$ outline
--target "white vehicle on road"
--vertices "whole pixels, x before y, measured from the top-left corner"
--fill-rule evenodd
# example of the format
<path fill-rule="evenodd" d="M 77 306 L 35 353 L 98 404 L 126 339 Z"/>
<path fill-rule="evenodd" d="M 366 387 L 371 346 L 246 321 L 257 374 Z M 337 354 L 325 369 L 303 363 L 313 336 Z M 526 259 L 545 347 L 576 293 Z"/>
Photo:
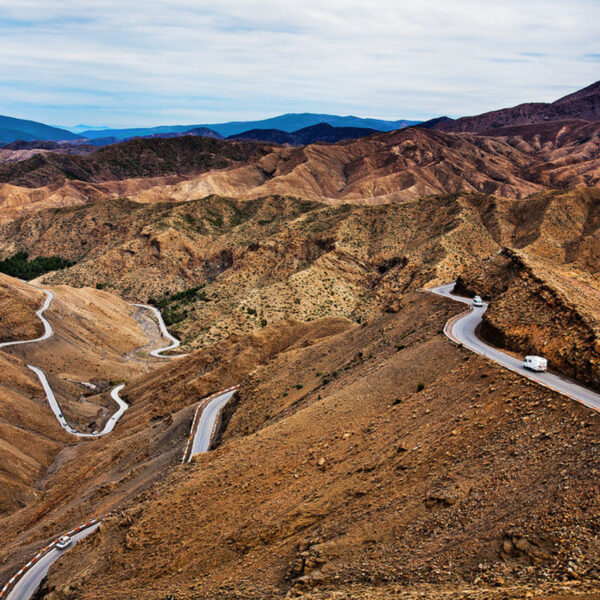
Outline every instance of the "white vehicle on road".
<path fill-rule="evenodd" d="M 70 536 L 67 535 L 60 537 L 56 544 L 56 548 L 60 550 L 66 549 L 67 548 L 71 545 L 73 540 Z"/>
<path fill-rule="evenodd" d="M 475 295 L 473 299 L 473 306 L 476 307 L 481 307 L 483 306 L 483 302 L 481 297 L 479 295 Z"/>
<path fill-rule="evenodd" d="M 540 372 L 545 372 L 547 369 L 547 359 L 537 356 L 530 355 L 526 356 L 523 362 L 523 367 L 533 371 Z"/>

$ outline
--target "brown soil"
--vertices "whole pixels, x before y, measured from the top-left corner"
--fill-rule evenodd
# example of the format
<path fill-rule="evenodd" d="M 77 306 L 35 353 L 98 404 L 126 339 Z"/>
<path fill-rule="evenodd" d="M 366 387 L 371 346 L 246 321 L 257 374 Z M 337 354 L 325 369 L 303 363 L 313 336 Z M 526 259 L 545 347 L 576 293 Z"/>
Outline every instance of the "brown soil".
<path fill-rule="evenodd" d="M 38 502 L 39 494 L 35 490 L 35 482 L 42 477 L 65 445 L 74 442 L 73 438 L 64 432 L 47 405 L 47 401 L 38 379 L 25 365 L 32 363 L 46 372 L 67 421 L 85 431 L 97 430 L 116 408 L 107 393 L 96 395 L 77 382 L 94 382 L 101 389 L 108 389 L 111 380 L 126 379 L 145 372 L 154 364 L 135 358 L 126 361 L 122 358 L 127 352 L 144 344 L 148 340 L 130 316 L 134 309 L 114 295 L 90 289 L 76 289 L 60 286 L 53 289 L 55 297 L 50 307 L 44 314 L 55 331 L 54 336 L 42 342 L 3 348 L 0 354 L 2 377 L 2 400 L 0 410 L 0 515 Z M 0 282 L 7 301 L 1 304 L 2 322 L 14 322 L 13 338 L 32 339 L 44 332 L 35 311 L 45 298 L 41 292 L 12 278 L 2 276 Z"/>
<path fill-rule="evenodd" d="M 422 293 L 405 297 L 403 310 L 307 344 L 300 340 L 249 371 L 239 368 L 237 345 L 222 344 L 219 381 L 226 384 L 234 379 L 243 384 L 234 414 L 228 416 L 222 444 L 216 451 L 196 458 L 190 467 L 178 468 L 102 525 L 100 532 L 70 551 L 51 571 L 46 590 L 53 590 L 51 598 L 280 598 L 288 594 L 309 597 L 383 597 L 397 589 L 434 598 L 471 589 L 479 597 L 500 597 L 498 588 L 508 595 L 530 589 L 553 591 L 564 577 L 563 588 L 594 589 L 598 576 L 598 505 L 596 441 L 600 432 L 600 416 L 450 344 L 439 329 L 457 305 Z M 197 357 L 209 358 L 206 350 L 131 386 L 130 397 L 136 407 L 155 405 L 163 396 L 155 383 L 177 390 L 199 390 Z M 276 328 L 266 328 L 265 340 L 280 334 Z"/>

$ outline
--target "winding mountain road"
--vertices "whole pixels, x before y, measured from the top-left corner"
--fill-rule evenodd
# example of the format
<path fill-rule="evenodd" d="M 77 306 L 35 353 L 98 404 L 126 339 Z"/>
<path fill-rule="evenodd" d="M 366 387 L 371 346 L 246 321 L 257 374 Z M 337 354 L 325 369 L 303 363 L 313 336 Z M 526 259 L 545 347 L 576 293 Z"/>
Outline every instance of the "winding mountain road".
<path fill-rule="evenodd" d="M 111 398 L 115 401 L 119 408 L 109 419 L 101 431 L 92 433 L 81 433 L 71 427 L 66 420 L 51 388 L 46 375 L 42 369 L 28 364 L 28 368 L 36 374 L 44 390 L 50 407 L 58 421 L 65 431 L 72 435 L 83 438 L 91 438 L 100 437 L 112 432 L 117 422 L 128 408 L 128 404 L 122 400 L 119 394 L 125 384 L 117 385 L 111 392 Z M 44 334 L 36 339 L 12 341 L 0 343 L 1 348 L 44 341 L 54 334 L 53 328 L 45 317 L 44 312 L 49 308 L 54 296 L 52 291 L 27 284 L 45 293 L 46 298 L 42 306 L 36 313 L 44 327 Z M 158 309 L 149 305 L 135 303 L 132 305 L 150 310 L 156 317 L 162 335 L 171 342 L 168 346 L 150 351 L 151 355 L 158 358 L 180 358 L 188 355 L 184 354 L 172 356 L 162 356 L 162 352 L 172 350 L 180 346 L 180 341 L 170 334 Z"/>
<path fill-rule="evenodd" d="M 53 330 L 50 324 L 43 315 L 43 314 L 49 307 L 55 295 L 50 290 L 46 290 L 30 285 L 36 289 L 43 291 L 46 296 L 45 300 L 41 308 L 35 312 L 36 314 L 44 326 L 44 334 L 36 339 L 28 340 L 13 341 L 0 343 L 0 348 L 31 343 L 40 342 L 47 339 L 53 335 Z"/>
<path fill-rule="evenodd" d="M 449 299 L 469 305 L 471 310 L 450 319 L 444 329 L 445 334 L 453 341 L 462 345 L 472 351 L 487 357 L 506 368 L 552 390 L 560 393 L 592 409 L 600 411 L 600 394 L 593 391 L 565 377 L 549 372 L 536 372 L 523 368 L 521 360 L 490 346 L 481 340 L 476 334 L 476 329 L 481 322 L 483 315 L 489 306 L 485 302 L 482 307 L 474 307 L 471 299 L 451 294 L 455 284 L 453 283 L 429 289 L 430 292 Z"/>
<path fill-rule="evenodd" d="M 22 575 L 16 582 L 6 596 L 6 600 L 28 600 L 33 596 L 40 584 L 46 576 L 51 565 L 65 552 L 78 542 L 93 533 L 99 527 L 100 523 L 98 522 L 72 535 L 72 545 L 63 550 L 53 547 L 30 563 L 30 567 L 26 568 Z M 2 592 L 0 592 L 0 598 L 2 598 Z"/>
<path fill-rule="evenodd" d="M 111 392 L 111 398 L 116 402 L 119 407 L 117 411 L 112 415 L 100 432 L 90 433 L 81 433 L 72 428 L 67 422 L 49 384 L 47 377 L 43 370 L 28 363 L 27 367 L 36 374 L 46 395 L 50 407 L 58 421 L 65 431 L 77 437 L 88 438 L 100 437 L 109 433 L 113 430 L 118 420 L 127 409 L 129 405 L 120 398 L 119 393 L 125 385 L 123 384 L 116 386 Z M 53 292 L 31 284 L 27 284 L 45 293 L 46 297 L 42 307 L 35 313 L 41 321 L 44 327 L 44 334 L 37 338 L 29 340 L 22 340 L 0 343 L 0 348 L 39 342 L 43 341 L 51 337 L 54 333 L 53 328 L 43 314 L 49 307 L 54 297 Z"/>
<path fill-rule="evenodd" d="M 75 544 L 97 530 L 101 519 L 91 521 L 66 534 L 72 536 L 72 545 L 63 550 L 57 549 L 54 542 L 43 550 L 17 573 L 0 591 L 0 600 L 30 600 L 47 574 L 50 566 Z M 222 409 L 239 387 L 235 386 L 207 398 L 199 404 L 196 410 L 196 416 L 200 408 L 204 408 L 194 434 L 195 420 L 192 432 L 190 458 L 194 454 L 208 451 L 214 432 L 217 420 Z M 120 408 L 110 417 L 102 431 L 94 433 L 80 433 L 70 427 L 63 415 L 46 376 L 43 370 L 32 365 L 27 365 L 38 377 L 46 395 L 51 409 L 62 427 L 71 434 L 80 437 L 99 437 L 111 432 L 128 406 L 120 397 L 119 393 L 125 384 L 117 385 L 111 392 L 111 396 Z M 162 352 L 174 349 L 180 345 L 180 341 L 169 333 L 159 310 L 150 305 L 133 304 L 149 310 L 156 316 L 161 333 L 171 342 L 169 346 L 151 351 L 152 356 L 171 359 L 187 356 L 187 354 L 172 356 L 162 356 Z M 0 347 L 41 341 L 53 335 L 52 327 L 43 316 L 44 311 L 48 309 L 53 298 L 52 292 L 43 289 L 46 295 L 46 299 L 41 309 L 36 312 L 44 324 L 45 334 L 38 339 L 2 343 Z"/>
<path fill-rule="evenodd" d="M 20 571 L 20 577 L 15 576 L 16 583 L 7 585 L 0 593 L 0 599 L 13 600 L 29 600 L 33 595 L 47 574 L 50 567 L 68 548 L 62 551 L 52 547 L 32 561 Z M 192 430 L 193 441 L 189 458 L 184 462 L 189 462 L 194 454 L 208 451 L 212 440 L 217 420 L 222 409 L 239 387 L 235 386 L 207 398 L 199 404 L 198 409 L 204 407 L 195 434 Z M 98 528 L 100 522 L 94 522 L 88 526 L 84 526 L 72 536 L 73 541 L 72 545 L 91 534 Z"/>
<path fill-rule="evenodd" d="M 189 354 L 182 354 L 165 356 L 161 353 L 172 350 L 180 346 L 180 341 L 172 335 L 169 332 L 164 322 L 161 312 L 155 307 L 150 305 L 135 303 L 132 305 L 149 310 L 155 315 L 162 335 L 172 343 L 168 346 L 163 348 L 151 350 L 150 355 L 159 358 L 169 358 L 167 359 L 181 358 L 186 356 Z"/>

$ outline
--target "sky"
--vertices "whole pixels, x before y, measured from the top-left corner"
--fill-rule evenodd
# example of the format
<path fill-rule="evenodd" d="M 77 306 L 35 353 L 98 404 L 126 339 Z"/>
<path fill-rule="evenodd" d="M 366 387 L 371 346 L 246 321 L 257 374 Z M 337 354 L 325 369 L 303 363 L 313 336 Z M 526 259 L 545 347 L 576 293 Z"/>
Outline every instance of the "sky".
<path fill-rule="evenodd" d="M 99 0 L 0 0 L 0 114 L 65 126 L 80 124 L 116 127 L 209 123 L 264 118 L 287 112 L 314 112 L 394 119 L 403 118 L 421 120 L 443 115 L 454 117 L 475 114 L 528 101 L 551 101 L 600 79 L 600 0 L 358 0 Z"/>

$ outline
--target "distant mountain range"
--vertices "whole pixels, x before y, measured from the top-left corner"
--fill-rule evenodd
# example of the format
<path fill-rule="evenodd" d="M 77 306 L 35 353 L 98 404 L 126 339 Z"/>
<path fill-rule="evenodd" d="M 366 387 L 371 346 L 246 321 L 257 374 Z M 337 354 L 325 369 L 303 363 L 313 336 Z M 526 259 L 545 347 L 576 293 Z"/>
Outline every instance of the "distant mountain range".
<path fill-rule="evenodd" d="M 37 140 L 58 141 L 69 141 L 79 139 L 82 137 L 67 130 L 50 126 L 37 122 L 4 116 L 0 116 L 0 143 L 10 143 L 18 140 L 29 141 Z"/>
<path fill-rule="evenodd" d="M 255 129 L 275 129 L 290 133 L 307 127 L 324 123 L 337 127 L 365 128 L 380 131 L 391 131 L 420 123 L 419 121 L 399 120 L 391 121 L 351 116 L 341 116 L 325 114 L 303 113 L 290 113 L 267 119 L 255 121 L 241 121 L 213 124 L 162 126 L 147 128 L 108 129 L 93 129 L 79 132 L 82 136 L 91 139 L 113 137 L 121 140 L 133 137 L 143 137 L 156 134 L 181 133 L 200 128 L 207 128 L 224 137 L 236 135 Z"/>
<path fill-rule="evenodd" d="M 97 146 L 109 145 L 139 137 L 157 137 L 166 138 L 187 135 L 197 135 L 202 137 L 252 139 L 294 145 L 298 145 L 320 141 L 333 142 L 343 139 L 361 137 L 377 131 L 392 131 L 416 124 L 418 121 L 399 120 L 391 121 L 350 116 L 340 116 L 324 114 L 303 113 L 281 115 L 273 118 L 256 121 L 241 121 L 207 125 L 182 125 L 119 129 L 100 128 L 77 125 L 69 130 L 36 122 L 4 116 L 0 116 L 0 145 L 8 144 L 18 141 L 45 141 L 86 143 Z"/>
<path fill-rule="evenodd" d="M 239 121 L 213 124 L 161 126 L 146 128 L 108 129 L 78 125 L 69 130 L 32 121 L 0 116 L 0 144 L 5 145 L 19 140 L 29 142 L 37 140 L 103 146 L 117 143 L 139 137 L 156 137 L 165 138 L 192 135 L 225 139 L 250 140 L 292 145 L 303 145 L 318 142 L 335 142 L 345 139 L 355 139 L 377 132 L 389 132 L 415 125 L 425 128 L 452 133 L 470 132 L 475 133 L 488 133 L 500 128 L 573 119 L 580 119 L 592 122 L 600 120 L 600 81 L 550 103 L 534 102 L 472 116 L 455 119 L 441 117 L 425 122 L 402 120 L 388 120 L 309 113 L 292 113 L 257 121 Z"/>

